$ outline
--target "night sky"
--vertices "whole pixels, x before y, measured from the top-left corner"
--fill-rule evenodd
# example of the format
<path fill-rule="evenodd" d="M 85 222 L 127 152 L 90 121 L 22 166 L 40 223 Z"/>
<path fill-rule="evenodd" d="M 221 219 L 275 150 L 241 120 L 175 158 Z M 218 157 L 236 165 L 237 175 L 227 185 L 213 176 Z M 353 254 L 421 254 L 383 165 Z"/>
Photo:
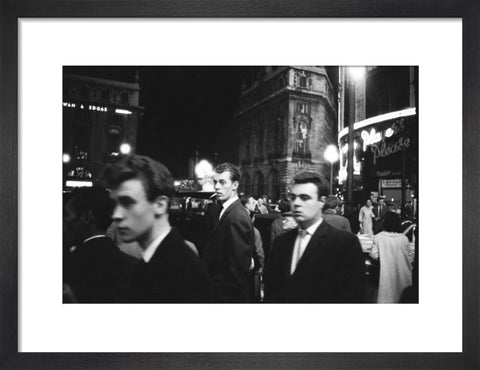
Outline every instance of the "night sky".
<path fill-rule="evenodd" d="M 242 82 L 251 83 L 259 67 L 243 67 L 228 66 L 212 67 L 208 66 L 162 67 L 117 67 L 65 67 L 64 72 L 128 82 L 134 82 L 136 71 L 139 71 L 140 95 L 140 104 L 145 110 L 139 126 L 137 142 L 137 153 L 150 156 L 165 164 L 176 178 L 186 178 L 188 174 L 188 158 L 196 156 L 194 151 L 198 150 L 200 159 L 205 158 L 213 160 L 217 133 L 232 117 L 238 107 Z"/>

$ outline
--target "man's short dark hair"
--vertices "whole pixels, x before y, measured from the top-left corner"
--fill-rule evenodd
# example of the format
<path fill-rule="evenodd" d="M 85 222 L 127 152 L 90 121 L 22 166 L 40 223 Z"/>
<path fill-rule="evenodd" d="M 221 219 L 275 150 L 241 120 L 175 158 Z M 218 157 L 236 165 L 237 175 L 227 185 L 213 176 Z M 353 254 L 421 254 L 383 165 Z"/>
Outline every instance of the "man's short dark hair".
<path fill-rule="evenodd" d="M 98 186 L 92 187 L 83 187 L 74 189 L 69 200 L 69 204 L 70 204 L 77 217 L 86 212 L 91 212 L 95 219 L 96 229 L 105 231 L 111 223 L 111 217 L 113 209 L 113 203 L 107 190 Z"/>
<path fill-rule="evenodd" d="M 331 209 L 335 209 L 342 204 L 341 200 L 337 197 L 333 195 L 328 195 L 330 196 L 327 196 L 323 210 Z"/>
<path fill-rule="evenodd" d="M 397 213 L 390 211 L 389 211 L 385 213 L 384 218 L 382 224 L 383 229 L 386 231 L 391 232 L 395 232 L 399 233 L 402 231 L 401 228 L 401 221 L 400 217 Z"/>
<path fill-rule="evenodd" d="M 243 195 L 240 197 L 240 201 L 243 206 L 244 206 L 248 203 L 251 196 L 252 195 Z"/>
<path fill-rule="evenodd" d="M 306 171 L 296 175 L 293 180 L 295 184 L 300 184 L 313 183 L 317 188 L 317 195 L 319 200 L 323 196 L 327 196 L 329 192 L 328 186 L 322 177 L 319 173 L 315 172 Z"/>
<path fill-rule="evenodd" d="M 282 214 L 289 212 L 290 212 L 291 208 L 290 201 L 288 198 L 282 198 L 279 203 L 278 206 L 279 209 Z"/>
<path fill-rule="evenodd" d="M 143 184 L 147 198 L 151 202 L 161 195 L 171 198 L 174 193 L 174 180 L 168 168 L 161 163 L 146 156 L 134 155 L 130 155 L 113 164 L 106 167 L 102 176 L 106 186 L 113 189 L 117 187 L 122 183 L 128 180 L 135 179 L 139 179 Z"/>
<path fill-rule="evenodd" d="M 240 181 L 241 173 L 240 168 L 230 163 L 225 162 L 216 166 L 214 172 L 220 174 L 227 171 L 230 173 L 230 178 L 232 182 L 238 181 L 239 182 Z"/>

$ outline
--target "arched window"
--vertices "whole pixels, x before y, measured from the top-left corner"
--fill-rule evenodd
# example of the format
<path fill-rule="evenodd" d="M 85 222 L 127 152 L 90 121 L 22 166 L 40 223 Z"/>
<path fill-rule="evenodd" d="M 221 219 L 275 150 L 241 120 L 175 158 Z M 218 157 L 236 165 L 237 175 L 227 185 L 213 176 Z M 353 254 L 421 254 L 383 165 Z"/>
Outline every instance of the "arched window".
<path fill-rule="evenodd" d="M 128 105 L 129 103 L 129 97 L 128 92 L 122 92 L 121 97 L 121 104 L 123 104 Z"/>
<path fill-rule="evenodd" d="M 272 169 L 269 174 L 267 183 L 268 189 L 268 193 L 267 191 L 268 196 L 275 200 L 273 201 L 278 201 L 280 197 L 280 179 L 278 170 L 274 169 Z"/>
<path fill-rule="evenodd" d="M 250 177 L 248 173 L 244 173 L 246 174 L 242 174 L 241 181 L 240 190 L 239 188 L 239 193 L 248 194 L 250 194 L 251 188 L 251 181 Z"/>
<path fill-rule="evenodd" d="M 264 194 L 264 178 L 263 174 L 259 171 L 258 170 L 255 174 L 254 179 L 253 188 L 252 192 L 254 197 L 258 197 Z"/>

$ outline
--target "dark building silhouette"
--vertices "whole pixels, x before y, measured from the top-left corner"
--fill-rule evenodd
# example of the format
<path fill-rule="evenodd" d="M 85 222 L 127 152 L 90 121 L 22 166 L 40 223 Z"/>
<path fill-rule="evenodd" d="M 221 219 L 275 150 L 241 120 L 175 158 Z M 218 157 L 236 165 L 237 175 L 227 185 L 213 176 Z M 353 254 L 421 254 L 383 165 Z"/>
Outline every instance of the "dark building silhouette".
<path fill-rule="evenodd" d="M 63 78 L 63 142 L 64 164 L 64 188 L 75 186 L 78 182 L 93 181 L 104 164 L 116 160 L 124 151 L 136 152 L 137 130 L 142 112 L 139 102 L 140 88 L 138 82 L 130 83 L 64 73 Z"/>

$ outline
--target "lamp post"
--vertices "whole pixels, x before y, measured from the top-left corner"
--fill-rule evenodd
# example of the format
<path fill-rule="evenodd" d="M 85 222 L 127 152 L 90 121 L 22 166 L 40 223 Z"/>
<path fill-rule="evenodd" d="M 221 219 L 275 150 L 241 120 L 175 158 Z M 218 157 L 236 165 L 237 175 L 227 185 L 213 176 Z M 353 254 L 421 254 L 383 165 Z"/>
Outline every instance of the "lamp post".
<path fill-rule="evenodd" d="M 337 161 L 339 160 L 339 155 L 338 150 L 336 145 L 330 144 L 332 145 L 327 146 L 326 151 L 325 149 L 324 157 L 330 164 L 330 194 L 334 193 L 333 192 L 333 164 Z"/>
<path fill-rule="evenodd" d="M 343 127 L 348 127 L 348 140 L 347 163 L 346 194 L 346 198 L 347 202 L 346 207 L 346 213 L 350 215 L 353 211 L 353 207 L 354 201 L 353 196 L 354 182 L 353 184 L 354 164 L 353 165 L 354 157 L 354 124 L 356 120 L 355 102 L 356 100 L 356 83 L 360 81 L 364 78 L 366 72 L 366 68 L 362 66 L 352 66 L 348 67 L 343 67 L 342 83 L 344 90 L 344 98 Z"/>

